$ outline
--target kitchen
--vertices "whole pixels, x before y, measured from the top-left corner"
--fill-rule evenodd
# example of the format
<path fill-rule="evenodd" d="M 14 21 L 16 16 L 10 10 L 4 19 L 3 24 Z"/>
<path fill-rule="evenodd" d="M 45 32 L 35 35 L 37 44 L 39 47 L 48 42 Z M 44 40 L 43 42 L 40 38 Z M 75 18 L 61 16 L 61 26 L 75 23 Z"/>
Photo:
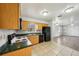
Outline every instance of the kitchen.
<path fill-rule="evenodd" d="M 33 18 L 27 17 L 22 17 L 21 12 L 22 14 L 21 8 L 22 10 L 21 4 L 17 3 L 12 3 L 8 4 L 10 3 L 4 3 L 6 4 L 2 3 L 1 5 L 0 3 L 0 14 L 1 12 L 0 19 L 1 17 L 0 24 L 0 30 L 1 28 L 0 33 L 1 33 L 0 38 L 1 38 L 0 41 L 1 42 L 0 45 L 0 54 L 4 56 L 31 56 L 32 54 L 32 47 L 30 46 L 43 42 L 43 39 L 41 42 L 41 40 L 39 40 L 44 38 L 44 35 L 42 35 L 42 27 L 48 27 L 48 23 L 44 21 L 37 20 Z"/>
<path fill-rule="evenodd" d="M 78 17 L 79 13 L 79 4 L 77 3 L 73 4 L 75 3 L 0 3 L 0 55 L 3 56 L 79 56 L 79 43 L 78 45 L 79 39 L 79 15 Z"/>

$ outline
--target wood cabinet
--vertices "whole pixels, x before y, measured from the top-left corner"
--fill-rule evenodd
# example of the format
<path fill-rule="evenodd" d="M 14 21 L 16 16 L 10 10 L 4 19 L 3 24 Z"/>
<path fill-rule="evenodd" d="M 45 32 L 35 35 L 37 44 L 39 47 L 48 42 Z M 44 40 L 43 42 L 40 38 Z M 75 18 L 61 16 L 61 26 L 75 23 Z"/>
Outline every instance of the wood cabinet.
<path fill-rule="evenodd" d="M 42 27 L 44 27 L 48 26 L 48 24 L 38 23 L 38 22 L 26 21 L 22 20 L 22 30 L 29 30 L 29 29 L 28 25 L 32 23 L 37 25 L 38 27 L 37 31 L 38 30 L 42 30 Z"/>
<path fill-rule="evenodd" d="M 22 30 L 28 30 L 28 26 L 29 22 L 27 21 L 22 21 Z"/>
<path fill-rule="evenodd" d="M 47 24 L 42 24 L 43 27 L 47 27 L 49 25 Z"/>
<path fill-rule="evenodd" d="M 3 56 L 31 56 L 32 54 L 32 48 L 30 47 L 26 47 L 28 48 L 25 48 L 18 50 L 11 52 L 1 55 Z"/>
<path fill-rule="evenodd" d="M 41 30 L 43 29 L 41 28 L 48 26 L 48 24 L 39 23 L 38 25 L 38 29 Z"/>
<path fill-rule="evenodd" d="M 38 30 L 42 30 L 42 24 L 40 23 L 38 23 Z"/>
<path fill-rule="evenodd" d="M 39 35 L 28 35 L 28 39 L 31 41 L 32 45 L 39 43 Z"/>
<path fill-rule="evenodd" d="M 19 22 L 19 4 L 17 3 L 0 3 L 0 29 L 18 29 L 19 28 L 18 24 Z"/>

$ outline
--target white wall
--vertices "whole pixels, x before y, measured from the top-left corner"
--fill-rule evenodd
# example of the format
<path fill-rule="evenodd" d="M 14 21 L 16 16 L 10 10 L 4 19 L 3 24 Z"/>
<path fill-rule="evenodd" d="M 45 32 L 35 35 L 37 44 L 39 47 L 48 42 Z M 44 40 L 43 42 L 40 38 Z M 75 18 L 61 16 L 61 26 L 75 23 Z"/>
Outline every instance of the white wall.
<path fill-rule="evenodd" d="M 64 31 L 64 35 L 73 36 L 79 36 L 79 26 L 69 26 L 67 27 L 66 27 Z"/>
<path fill-rule="evenodd" d="M 26 17 L 22 17 L 23 20 L 28 21 L 32 21 L 42 23 L 48 24 L 48 22 L 46 22 L 46 21 L 33 18 Z"/>
<path fill-rule="evenodd" d="M 62 18 L 61 20 L 62 20 L 64 25 L 65 25 L 63 30 L 61 29 L 63 28 L 59 26 L 55 26 L 54 24 L 54 20 L 57 20 L 55 19 L 56 18 L 52 19 L 52 25 L 51 26 L 52 30 L 51 28 L 52 32 L 52 37 L 58 36 L 61 35 L 62 32 L 63 31 L 63 35 L 74 36 L 79 36 L 79 16 L 75 15 L 69 15 L 71 16 L 66 17 L 68 16 Z M 60 33 L 59 31 L 60 28 Z M 72 26 L 72 24 L 73 24 L 73 25 Z"/>
<path fill-rule="evenodd" d="M 62 29 L 58 26 L 55 26 L 55 24 L 52 28 L 52 36 L 54 37 L 62 35 L 61 34 L 60 29 Z"/>
<path fill-rule="evenodd" d="M 7 42 L 7 35 L 11 34 L 15 32 L 14 30 L 0 30 L 0 47 Z"/>
<path fill-rule="evenodd" d="M 55 18 L 53 18 L 49 23 L 50 28 L 51 26 L 51 39 L 53 39 L 53 38 L 61 35 L 61 30 L 60 26 L 55 25 L 54 22 Z"/>
<path fill-rule="evenodd" d="M 67 23 L 69 23 L 69 25 L 65 26 L 64 31 L 64 35 L 73 36 L 79 36 L 79 16 L 75 15 L 73 15 L 69 17 L 67 18 L 68 17 L 63 18 L 67 20 Z M 71 23 L 70 21 L 71 19 Z M 63 23 L 65 23 L 64 21 Z M 73 21 L 72 22 L 72 20 L 73 20 Z M 73 25 L 72 26 L 72 24 L 73 24 Z"/>

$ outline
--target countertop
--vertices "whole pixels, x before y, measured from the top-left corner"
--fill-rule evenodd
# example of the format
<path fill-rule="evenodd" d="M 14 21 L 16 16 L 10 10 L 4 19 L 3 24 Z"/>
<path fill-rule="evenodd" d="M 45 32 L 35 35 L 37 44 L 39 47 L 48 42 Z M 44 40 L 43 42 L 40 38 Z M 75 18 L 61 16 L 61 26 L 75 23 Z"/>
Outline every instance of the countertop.
<path fill-rule="evenodd" d="M 29 46 L 25 43 L 21 42 L 19 46 L 20 46 L 19 49 L 16 43 L 10 44 L 6 43 L 1 47 L 0 48 L 0 55 L 10 52 L 24 48 L 26 48 L 30 46 L 32 45 L 29 45 Z"/>
<path fill-rule="evenodd" d="M 40 33 L 26 33 L 22 34 L 15 34 L 16 38 L 18 36 L 22 36 L 33 35 L 43 35 Z"/>
<path fill-rule="evenodd" d="M 27 45 L 27 41 L 26 43 L 21 42 L 20 47 L 19 49 L 16 43 L 10 44 L 9 45 L 7 41 L 3 46 L 0 47 L 0 55 L 10 52 L 24 48 L 26 48 L 32 45 Z M 31 33 L 27 34 L 18 34 L 14 35 L 17 37 L 18 36 L 26 36 L 30 34 L 34 35 L 34 34 L 38 35 L 42 35 L 39 33 Z"/>

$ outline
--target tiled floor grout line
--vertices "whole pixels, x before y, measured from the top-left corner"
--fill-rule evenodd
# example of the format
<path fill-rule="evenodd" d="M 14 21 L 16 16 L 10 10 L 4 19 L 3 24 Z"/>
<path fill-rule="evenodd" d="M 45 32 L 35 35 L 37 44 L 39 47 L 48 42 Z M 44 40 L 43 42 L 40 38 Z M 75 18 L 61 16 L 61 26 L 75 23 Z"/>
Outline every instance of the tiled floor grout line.
<path fill-rule="evenodd" d="M 73 52 L 73 50 L 71 53 L 71 57 Z"/>
<path fill-rule="evenodd" d="M 73 52 L 72 50 L 71 57 Z M 74 45 L 75 47 L 75 44 Z M 74 50 L 74 49 L 73 48 L 73 50 Z"/>
<path fill-rule="evenodd" d="M 62 48 L 56 56 L 65 48 L 66 47 Z"/>

